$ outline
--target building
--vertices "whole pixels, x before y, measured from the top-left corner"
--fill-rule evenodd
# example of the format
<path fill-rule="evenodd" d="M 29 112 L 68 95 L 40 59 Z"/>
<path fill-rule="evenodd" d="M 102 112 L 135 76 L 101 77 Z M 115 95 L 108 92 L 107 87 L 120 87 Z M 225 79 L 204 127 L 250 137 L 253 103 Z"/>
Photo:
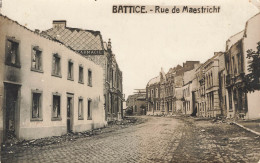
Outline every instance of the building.
<path fill-rule="evenodd" d="M 225 53 L 221 53 L 218 57 L 219 66 L 218 67 L 218 71 L 219 87 L 219 105 L 221 113 L 221 116 L 226 117 L 227 117 L 227 95 L 228 93 L 226 89 L 226 80 L 227 72 L 225 66 Z"/>
<path fill-rule="evenodd" d="M 150 115 L 164 115 L 162 114 L 170 115 L 178 113 L 183 113 L 183 92 L 182 88 L 183 84 L 183 77 L 185 72 L 192 70 L 195 66 L 199 64 L 199 61 L 186 61 L 183 65 L 183 66 L 178 65 L 174 68 L 170 68 L 166 75 L 162 68 L 159 76 L 158 76 L 154 78 L 149 81 L 146 87 L 147 95 L 147 107 L 148 109 L 147 114 Z"/>
<path fill-rule="evenodd" d="M 193 105 L 192 103 L 193 109 L 197 111 L 197 116 L 204 117 L 217 117 L 223 115 L 223 108 L 227 104 L 223 103 L 220 104 L 220 98 L 222 103 L 223 100 L 222 96 L 226 95 L 225 94 L 225 85 L 221 84 L 222 91 L 219 89 L 220 87 L 219 83 L 221 79 L 223 83 L 224 78 L 220 78 L 220 73 L 222 76 L 225 75 L 224 66 L 224 53 L 222 52 L 215 52 L 213 57 L 212 57 L 205 62 L 199 67 L 195 70 L 195 76 L 193 80 L 192 97 Z"/>
<path fill-rule="evenodd" d="M 144 89 L 136 89 L 137 93 L 136 91 L 133 95 L 129 95 L 126 102 L 127 109 L 131 109 L 133 113 L 133 115 L 146 115 L 146 90 Z"/>
<path fill-rule="evenodd" d="M 57 40 L 41 35 L 38 30 L 33 31 L 0 14 L 0 75 L 0 122 L 1 140 L 7 140 L 9 136 L 14 135 L 20 139 L 32 139 L 53 136 L 57 136 L 71 132 L 79 132 L 106 126 L 104 103 L 103 71 L 102 67 L 96 64 Z"/>
<path fill-rule="evenodd" d="M 183 103 L 182 110 L 183 108 L 182 112 L 183 114 L 190 115 L 193 113 L 193 109 L 192 105 L 193 107 L 192 94 L 192 82 L 195 74 L 196 66 L 195 68 L 189 71 L 185 72 L 184 71 L 183 81 L 182 92 L 183 97 L 182 99 Z"/>
<path fill-rule="evenodd" d="M 246 76 L 249 72 L 248 71 L 248 66 L 249 59 L 245 57 L 247 50 L 251 49 L 255 51 L 259 50 L 260 49 L 256 49 L 258 44 L 260 40 L 260 13 L 257 14 L 247 21 L 245 28 L 245 31 L 243 39 L 243 52 L 245 59 L 245 65 L 247 68 L 245 69 L 245 74 Z M 246 118 L 251 119 L 253 119 L 260 118 L 260 108 L 259 110 L 260 102 L 259 98 L 260 96 L 260 91 L 258 90 L 254 91 L 256 92 L 251 92 L 247 93 L 247 97 L 248 113 L 246 114 Z M 258 9 L 260 9 L 259 4 L 260 4 L 258 1 Z"/>
<path fill-rule="evenodd" d="M 99 65 L 101 65 L 104 71 L 103 77 L 104 91 L 105 103 L 104 105 L 106 113 L 106 120 L 108 121 L 121 120 L 123 115 L 123 103 L 124 99 L 122 82 L 123 78 L 122 75 L 122 71 L 120 70 L 114 54 L 113 55 L 111 42 L 110 39 L 107 43 L 103 41 L 101 33 L 99 31 L 85 30 L 84 29 L 67 27 L 65 20 L 60 20 L 58 21 L 53 21 L 53 27 L 45 31 L 42 31 L 42 34 L 53 39 L 57 40 L 65 45 L 70 48 L 76 51 Z"/>
<path fill-rule="evenodd" d="M 247 50 L 251 49 L 256 51 L 257 44 L 260 40 L 260 31 L 259 29 L 260 25 L 259 20 L 260 22 L 260 14 L 258 14 L 248 20 L 245 27 L 245 30 L 240 32 L 237 34 L 229 38 L 226 43 L 226 47 L 225 61 L 227 74 L 226 79 L 226 86 L 228 94 L 227 109 L 227 117 L 237 119 L 241 118 L 250 119 L 260 118 L 260 112 L 258 107 L 260 104 L 258 99 L 260 94 L 259 91 L 250 92 L 246 93 L 244 90 L 245 84 L 245 75 L 249 74 L 248 67 L 249 60 L 247 57 Z"/>
<path fill-rule="evenodd" d="M 237 34 L 229 38 L 226 43 L 226 47 L 225 62 L 227 74 L 226 79 L 226 86 L 228 97 L 227 117 L 232 118 L 236 116 L 244 116 L 247 111 L 247 102 L 246 93 L 243 92 L 243 81 L 245 69 L 246 68 L 243 60 L 245 59 L 243 54 L 242 45 L 242 40 L 244 33 L 244 31 L 242 31 Z"/>
<path fill-rule="evenodd" d="M 194 109 L 193 115 L 205 117 L 206 108 L 205 91 L 205 74 L 202 68 L 203 66 L 204 65 L 200 65 L 199 67 L 195 69 L 195 76 L 192 81 L 192 103 L 193 111 Z"/>
<path fill-rule="evenodd" d="M 257 44 L 260 40 L 260 31 L 258 30 L 260 26 L 260 14 L 258 14 L 247 21 L 245 29 L 229 38 L 226 43 L 226 53 L 220 52 L 215 53 L 214 56 L 209 59 L 198 68 L 195 70 L 195 77 L 192 82 L 193 106 L 194 110 L 197 110 L 196 116 L 207 117 L 216 117 L 221 116 L 229 118 L 242 119 L 251 119 L 260 118 L 260 112 L 258 107 L 260 104 L 258 98 L 260 94 L 258 90 L 246 93 L 245 88 L 245 76 L 249 73 L 248 68 L 249 59 L 247 57 L 247 50 L 251 49 L 256 51 Z"/>
<path fill-rule="evenodd" d="M 160 110 L 160 104 L 159 106 L 160 98 L 160 77 L 158 76 L 149 81 L 146 87 L 146 91 L 147 97 L 146 95 L 147 103 L 147 115 L 151 115 L 158 114 Z"/>

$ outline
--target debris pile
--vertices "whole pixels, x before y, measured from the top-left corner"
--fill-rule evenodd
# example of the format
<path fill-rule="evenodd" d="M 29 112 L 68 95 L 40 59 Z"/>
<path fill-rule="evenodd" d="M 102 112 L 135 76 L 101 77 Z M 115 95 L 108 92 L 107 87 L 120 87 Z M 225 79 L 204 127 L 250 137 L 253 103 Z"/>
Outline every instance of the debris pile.
<path fill-rule="evenodd" d="M 7 148 L 11 148 L 15 146 L 20 147 L 28 148 L 29 147 L 42 147 L 47 145 L 56 144 L 63 142 L 70 141 L 74 141 L 79 138 L 88 137 L 90 137 L 94 135 L 98 135 L 105 132 L 110 132 L 121 128 L 125 128 L 129 126 L 139 124 L 144 122 L 144 120 L 140 118 L 130 117 L 126 117 L 124 120 L 120 121 L 114 121 L 110 123 L 109 124 L 109 125 L 103 128 L 95 129 L 87 131 L 74 133 L 71 132 L 61 136 L 55 136 L 38 139 L 28 140 L 18 140 L 15 136 L 14 134 L 8 134 L 8 140 L 4 143 L 2 145 L 2 150 L 6 150 Z"/>

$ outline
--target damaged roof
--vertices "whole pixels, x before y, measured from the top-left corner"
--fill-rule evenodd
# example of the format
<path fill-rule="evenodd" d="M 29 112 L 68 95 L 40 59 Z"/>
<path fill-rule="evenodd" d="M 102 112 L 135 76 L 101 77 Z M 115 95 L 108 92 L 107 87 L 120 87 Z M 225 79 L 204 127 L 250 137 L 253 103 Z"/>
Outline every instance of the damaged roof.
<path fill-rule="evenodd" d="M 153 84 L 159 83 L 160 81 L 160 77 L 158 76 L 154 78 L 153 78 L 149 81 L 147 85 L 149 86 Z"/>
<path fill-rule="evenodd" d="M 53 28 L 47 30 L 42 32 L 41 34 L 46 35 L 52 38 L 61 42 L 72 49 L 77 51 L 80 50 L 104 50 L 103 42 L 102 37 L 100 31 L 84 30 L 85 29 L 75 28 L 66 27 L 66 23 L 64 27 L 54 25 Z M 53 21 L 54 23 L 58 21 Z"/>

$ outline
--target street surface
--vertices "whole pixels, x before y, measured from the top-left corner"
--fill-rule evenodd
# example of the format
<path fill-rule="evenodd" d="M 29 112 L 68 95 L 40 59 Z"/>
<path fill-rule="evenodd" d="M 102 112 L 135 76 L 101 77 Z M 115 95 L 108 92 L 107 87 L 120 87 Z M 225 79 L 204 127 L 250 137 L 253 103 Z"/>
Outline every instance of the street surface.
<path fill-rule="evenodd" d="M 146 116 L 147 122 L 113 131 L 99 134 L 91 137 L 83 137 L 73 141 L 63 142 L 59 144 L 49 145 L 42 147 L 38 147 L 26 148 L 18 152 L 2 154 L 2 162 L 59 162 L 63 163 L 68 162 L 98 162 L 102 163 L 106 162 L 116 162 L 120 163 L 129 162 L 141 162 L 145 163 L 150 162 L 258 162 L 260 159 L 260 138 L 236 126 L 225 123 L 212 123 L 211 121 L 199 120 L 195 120 L 191 118 L 156 117 Z"/>

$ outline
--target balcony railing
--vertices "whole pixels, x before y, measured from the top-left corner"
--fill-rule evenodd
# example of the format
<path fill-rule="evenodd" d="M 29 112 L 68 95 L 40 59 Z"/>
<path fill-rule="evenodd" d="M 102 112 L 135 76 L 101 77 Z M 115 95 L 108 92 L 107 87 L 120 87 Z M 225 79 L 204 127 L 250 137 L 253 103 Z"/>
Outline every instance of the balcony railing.
<path fill-rule="evenodd" d="M 238 82 L 242 82 L 244 78 L 245 74 L 246 73 L 241 73 L 238 75 L 228 74 L 226 77 L 226 83 L 227 87 L 228 85 L 232 85 Z"/>

